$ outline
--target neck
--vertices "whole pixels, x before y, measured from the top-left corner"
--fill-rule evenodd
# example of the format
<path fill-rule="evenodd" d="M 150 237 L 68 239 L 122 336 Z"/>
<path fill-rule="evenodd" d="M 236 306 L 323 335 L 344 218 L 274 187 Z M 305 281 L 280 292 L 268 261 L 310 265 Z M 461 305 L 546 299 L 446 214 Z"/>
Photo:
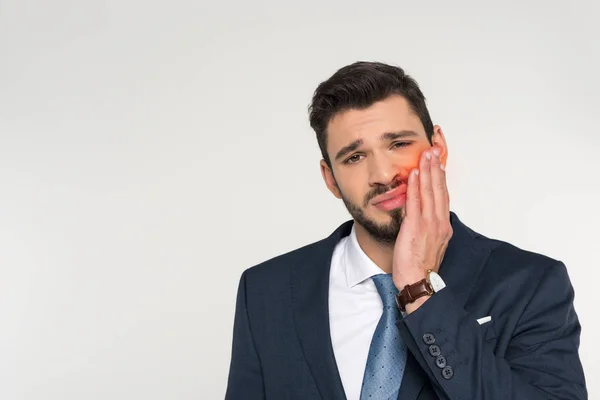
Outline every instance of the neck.
<path fill-rule="evenodd" d="M 374 240 L 370 234 L 359 224 L 355 223 L 355 230 L 358 243 L 363 251 L 374 263 L 386 273 L 392 273 L 393 252 L 394 246 L 391 244 L 384 243 Z"/>

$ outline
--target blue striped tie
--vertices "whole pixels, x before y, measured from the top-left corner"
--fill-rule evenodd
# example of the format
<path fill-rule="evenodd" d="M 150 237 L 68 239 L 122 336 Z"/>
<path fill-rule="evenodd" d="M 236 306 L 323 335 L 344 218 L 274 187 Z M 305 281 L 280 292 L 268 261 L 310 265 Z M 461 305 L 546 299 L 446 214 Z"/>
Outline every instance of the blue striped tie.
<path fill-rule="evenodd" d="M 380 400 L 397 399 L 398 394 L 406 363 L 407 351 L 397 329 L 396 322 L 401 316 L 395 302 L 395 297 L 398 291 L 393 282 L 391 274 L 380 274 L 372 277 L 383 302 L 383 313 L 379 321 L 373 336 L 367 360 L 361 393 L 360 400 Z"/>

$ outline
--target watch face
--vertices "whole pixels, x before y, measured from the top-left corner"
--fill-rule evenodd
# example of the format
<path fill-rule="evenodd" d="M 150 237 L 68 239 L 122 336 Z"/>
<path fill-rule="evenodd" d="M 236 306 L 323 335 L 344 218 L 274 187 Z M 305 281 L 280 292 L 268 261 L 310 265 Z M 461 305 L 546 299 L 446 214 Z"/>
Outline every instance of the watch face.
<path fill-rule="evenodd" d="M 434 292 L 438 292 L 446 286 L 444 282 L 440 276 L 435 272 L 431 271 L 429 274 L 429 281 L 434 291 Z"/>

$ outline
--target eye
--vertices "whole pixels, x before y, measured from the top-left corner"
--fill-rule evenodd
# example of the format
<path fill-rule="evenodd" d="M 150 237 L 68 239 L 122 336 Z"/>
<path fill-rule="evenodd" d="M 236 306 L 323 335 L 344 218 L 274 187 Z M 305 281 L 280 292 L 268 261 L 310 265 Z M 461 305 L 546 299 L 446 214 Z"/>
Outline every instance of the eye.
<path fill-rule="evenodd" d="M 348 158 L 345 162 L 347 164 L 352 164 L 358 162 L 359 160 L 360 155 L 358 154 L 356 154 Z"/>
<path fill-rule="evenodd" d="M 401 147 L 405 147 L 411 144 L 411 142 L 396 142 L 392 144 L 392 148 Z M 396 146 L 397 145 L 399 146 Z"/>

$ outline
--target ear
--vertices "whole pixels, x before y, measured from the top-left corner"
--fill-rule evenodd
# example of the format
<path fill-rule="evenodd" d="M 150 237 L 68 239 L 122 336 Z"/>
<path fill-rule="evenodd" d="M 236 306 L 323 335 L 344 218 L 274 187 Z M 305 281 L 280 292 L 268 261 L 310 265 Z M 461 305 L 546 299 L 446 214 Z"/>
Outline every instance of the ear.
<path fill-rule="evenodd" d="M 447 162 L 448 150 L 446 139 L 441 127 L 438 125 L 434 125 L 434 133 L 432 139 L 433 145 L 439 147 L 441 150 L 440 159 L 442 164 L 446 165 Z"/>
<path fill-rule="evenodd" d="M 339 188 L 332 171 L 327 164 L 323 158 L 320 162 L 321 173 L 327 187 L 332 193 L 336 198 L 341 199 L 342 197 Z"/>

